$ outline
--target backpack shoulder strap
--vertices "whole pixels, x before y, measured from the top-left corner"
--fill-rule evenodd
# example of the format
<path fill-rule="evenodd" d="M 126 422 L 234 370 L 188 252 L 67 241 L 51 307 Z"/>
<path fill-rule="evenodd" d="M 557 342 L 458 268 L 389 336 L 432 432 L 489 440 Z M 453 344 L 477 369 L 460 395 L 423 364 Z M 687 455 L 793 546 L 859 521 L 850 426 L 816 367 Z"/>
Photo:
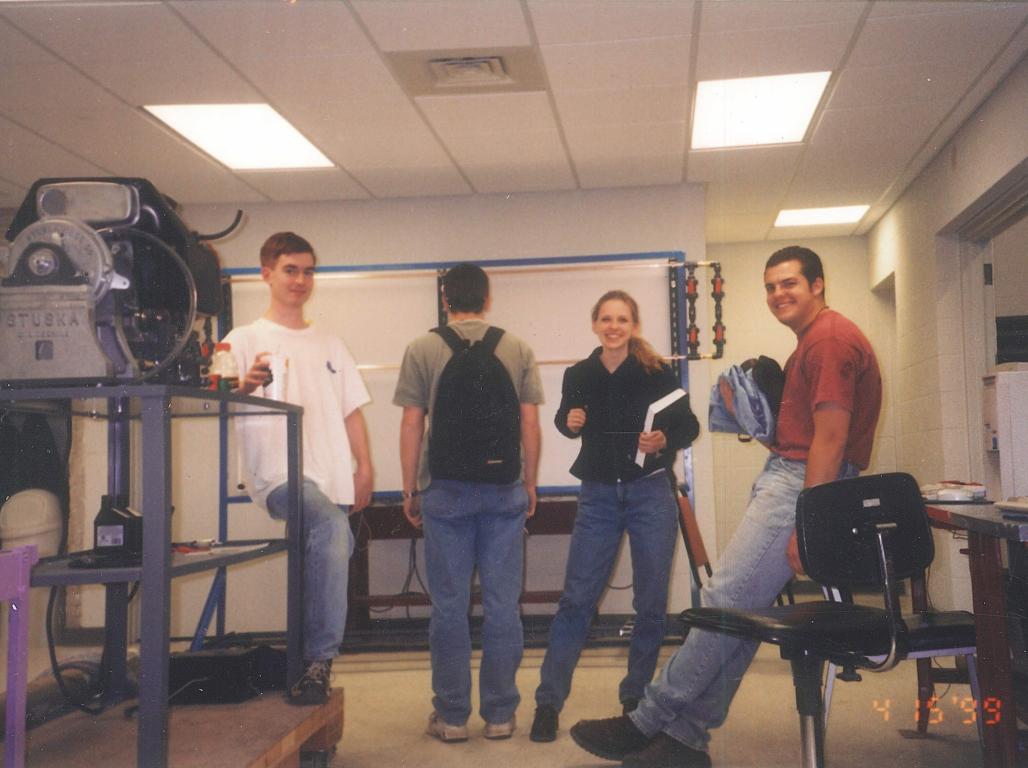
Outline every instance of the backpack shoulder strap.
<path fill-rule="evenodd" d="M 451 327 L 445 325 L 429 329 L 433 332 L 439 335 L 447 344 L 451 348 L 455 354 L 462 352 L 467 346 L 467 342 L 458 335 Z"/>
<path fill-rule="evenodd" d="M 497 346 L 500 340 L 505 333 L 504 329 L 494 326 L 490 326 L 487 330 L 483 338 L 480 342 L 488 352 L 494 354 Z"/>

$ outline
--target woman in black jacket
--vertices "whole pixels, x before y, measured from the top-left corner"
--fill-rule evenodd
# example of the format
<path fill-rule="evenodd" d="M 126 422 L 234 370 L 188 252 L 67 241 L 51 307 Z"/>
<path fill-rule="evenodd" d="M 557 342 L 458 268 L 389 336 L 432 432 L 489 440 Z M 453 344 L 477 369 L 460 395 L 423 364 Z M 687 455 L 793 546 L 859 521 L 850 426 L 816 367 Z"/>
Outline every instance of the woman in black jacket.
<path fill-rule="evenodd" d="M 580 452 L 570 471 L 582 481 L 577 514 L 568 554 L 564 590 L 551 629 L 536 696 L 537 709 L 530 736 L 533 741 L 555 740 L 559 713 L 570 691 L 573 673 L 599 601 L 611 573 L 623 533 L 627 531 L 632 555 L 634 625 L 629 652 L 628 671 L 618 690 L 625 713 L 633 709 L 653 675 L 665 629 L 669 577 L 678 528 L 672 465 L 677 451 L 689 445 L 700 431 L 686 394 L 658 416 L 659 429 L 644 430 L 648 406 L 680 388 L 678 379 L 651 346 L 641 337 L 638 305 L 627 292 L 614 290 L 604 294 L 592 309 L 592 326 L 601 344 L 588 358 L 567 369 L 563 382 L 561 403 L 554 420 L 559 432 L 572 439 L 582 439 Z"/>

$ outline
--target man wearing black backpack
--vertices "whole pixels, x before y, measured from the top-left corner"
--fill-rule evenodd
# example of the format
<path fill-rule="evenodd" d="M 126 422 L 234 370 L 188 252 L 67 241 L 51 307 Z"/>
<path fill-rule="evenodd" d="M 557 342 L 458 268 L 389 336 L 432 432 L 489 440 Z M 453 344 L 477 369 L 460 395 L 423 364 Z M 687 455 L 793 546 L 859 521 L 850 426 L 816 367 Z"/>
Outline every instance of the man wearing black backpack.
<path fill-rule="evenodd" d="M 471 708 L 470 635 L 468 621 L 472 575 L 477 567 L 483 608 L 480 710 L 488 740 L 510 738 L 515 728 L 514 714 L 520 700 L 514 679 L 523 652 L 523 634 L 518 603 L 522 584 L 524 523 L 535 511 L 540 438 L 538 407 L 544 397 L 533 351 L 518 338 L 484 321 L 490 302 L 488 277 L 480 267 L 462 262 L 448 270 L 442 280 L 448 323 L 412 341 L 405 353 L 393 402 L 403 408 L 400 441 L 404 514 L 413 525 L 424 529 L 426 569 L 432 602 L 430 637 L 434 698 L 427 733 L 445 742 L 467 741 Z"/>

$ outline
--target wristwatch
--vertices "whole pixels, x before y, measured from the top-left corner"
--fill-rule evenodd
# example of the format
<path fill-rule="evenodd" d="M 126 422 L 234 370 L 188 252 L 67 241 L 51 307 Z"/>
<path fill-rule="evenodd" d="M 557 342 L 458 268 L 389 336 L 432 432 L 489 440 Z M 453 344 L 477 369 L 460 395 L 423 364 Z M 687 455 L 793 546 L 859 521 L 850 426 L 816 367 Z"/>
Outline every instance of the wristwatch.
<path fill-rule="evenodd" d="M 416 489 L 410 492 L 406 491 L 402 491 L 402 498 L 405 500 L 413 499 L 419 495 L 419 491 Z"/>

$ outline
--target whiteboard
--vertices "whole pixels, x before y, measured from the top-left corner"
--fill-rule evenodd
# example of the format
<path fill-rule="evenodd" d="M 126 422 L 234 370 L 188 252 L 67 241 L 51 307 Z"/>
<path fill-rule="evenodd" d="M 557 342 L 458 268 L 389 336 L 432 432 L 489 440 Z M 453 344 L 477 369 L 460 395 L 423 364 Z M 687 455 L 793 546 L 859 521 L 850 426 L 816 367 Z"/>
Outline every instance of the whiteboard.
<path fill-rule="evenodd" d="M 541 488 L 577 486 L 578 482 L 569 472 L 580 444 L 561 435 L 552 424 L 559 402 L 564 369 L 591 353 L 598 343 L 591 329 L 591 308 L 599 297 L 611 288 L 630 292 L 640 306 L 643 336 L 661 353 L 670 354 L 670 306 L 666 255 L 655 255 L 652 261 L 599 262 L 586 264 L 507 266 L 491 268 L 488 262 L 482 264 L 489 275 L 492 304 L 486 320 L 522 338 L 533 350 L 537 359 L 546 399 L 539 412 L 543 435 L 539 477 Z M 401 409 L 391 403 L 406 344 L 437 324 L 437 272 L 421 268 L 387 273 L 323 273 L 316 276 L 316 289 L 306 308 L 307 317 L 318 326 L 342 337 L 356 360 L 373 401 L 362 410 L 368 425 L 377 492 L 398 492 L 402 487 L 398 448 Z M 233 325 L 249 324 L 267 310 L 268 289 L 261 280 L 235 278 L 232 283 Z"/>

